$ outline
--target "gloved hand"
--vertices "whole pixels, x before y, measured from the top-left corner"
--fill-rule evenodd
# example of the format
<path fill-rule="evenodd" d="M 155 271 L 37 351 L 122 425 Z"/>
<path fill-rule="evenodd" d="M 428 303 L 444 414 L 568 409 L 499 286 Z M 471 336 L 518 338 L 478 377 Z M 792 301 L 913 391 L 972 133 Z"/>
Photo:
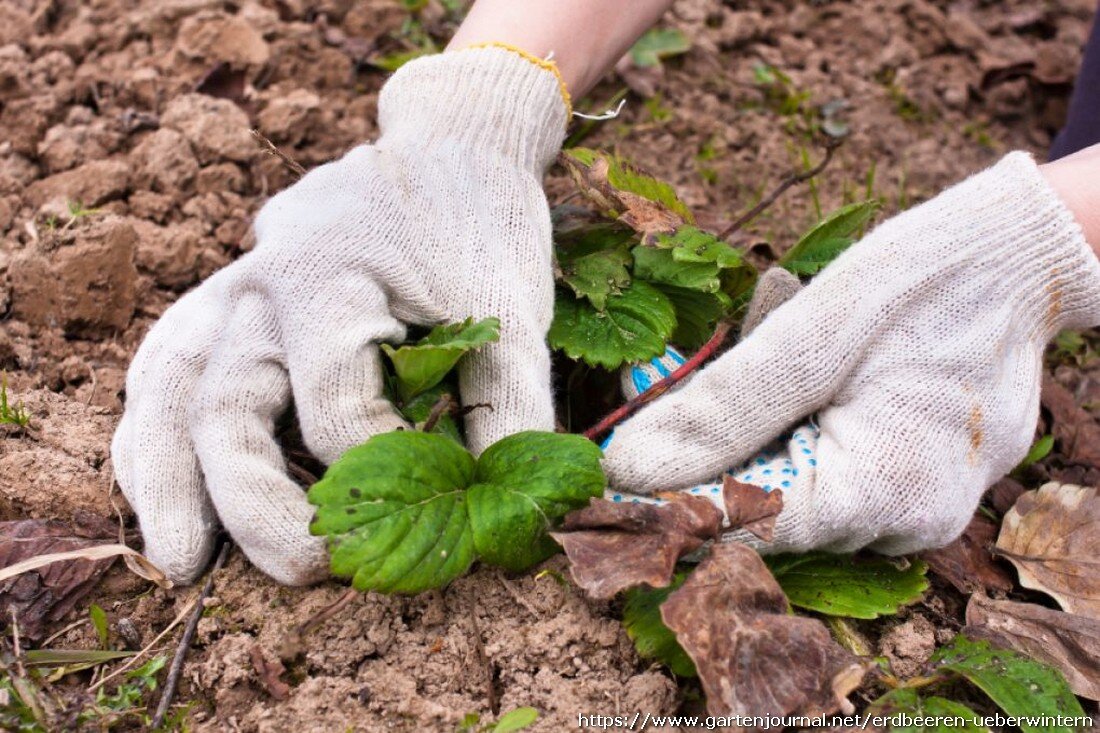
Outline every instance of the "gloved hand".
<path fill-rule="evenodd" d="M 657 401 L 617 428 L 603 463 L 616 490 L 646 495 L 658 490 L 687 488 L 739 465 L 797 422 L 817 412 L 815 423 L 795 430 L 780 455 L 762 455 L 735 472 L 739 479 L 763 485 L 784 468 L 793 469 L 779 477 L 786 505 L 778 518 L 775 541 L 758 548 L 773 551 L 819 549 L 849 551 L 866 546 L 894 555 L 946 544 L 963 531 L 985 489 L 1020 461 L 1030 445 L 1038 415 L 1043 349 L 1058 330 L 1100 324 L 1100 266 L 1072 215 L 1027 154 L 1014 153 L 992 168 L 884 224 L 842 255 L 800 292 L 769 315 L 746 339 L 700 372 L 687 385 Z"/>
<path fill-rule="evenodd" d="M 293 398 L 306 446 L 326 465 L 370 436 L 405 424 L 384 396 L 378 342 L 403 340 L 407 324 L 432 324 L 492 316 L 501 318 L 501 339 L 463 360 L 458 379 L 465 404 L 490 403 L 466 420 L 468 444 L 475 452 L 519 429 L 554 429 L 546 335 L 552 316 L 551 224 L 540 178 L 562 144 L 569 109 L 553 66 L 500 47 L 481 47 L 415 60 L 396 72 L 379 95 L 379 139 L 313 171 L 266 203 L 255 220 L 256 249 L 221 271 L 173 305 L 149 332 L 128 373 L 126 409 L 111 446 L 117 479 L 140 521 L 147 556 L 177 582 L 192 581 L 208 562 L 218 519 L 253 563 L 278 582 L 301 585 L 326 575 L 327 558 L 323 540 L 308 534 L 313 511 L 300 487 L 287 476 L 272 424 Z"/>

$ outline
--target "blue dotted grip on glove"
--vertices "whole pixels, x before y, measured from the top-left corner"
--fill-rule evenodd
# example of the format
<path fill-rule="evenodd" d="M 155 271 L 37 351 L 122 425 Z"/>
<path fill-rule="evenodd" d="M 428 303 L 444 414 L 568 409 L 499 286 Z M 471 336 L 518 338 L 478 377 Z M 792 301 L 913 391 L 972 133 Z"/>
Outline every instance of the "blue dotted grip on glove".
<path fill-rule="evenodd" d="M 794 490 L 800 482 L 811 481 L 817 464 L 815 455 L 819 429 L 813 423 L 808 423 L 779 438 L 763 451 L 740 467 L 727 471 L 736 481 L 757 485 L 768 491 L 779 489 L 786 491 Z M 649 361 L 625 366 L 620 373 L 623 396 L 628 400 L 650 389 L 686 361 L 685 356 L 669 345 L 664 354 Z M 685 489 L 686 493 L 710 498 L 723 513 L 724 523 L 729 524 L 721 494 L 722 476 L 713 481 Z M 607 489 L 604 497 L 615 502 L 647 503 L 660 505 L 666 503 L 664 499 L 632 494 L 619 490 Z M 601 449 L 606 450 L 614 438 L 613 430 L 601 444 Z"/>

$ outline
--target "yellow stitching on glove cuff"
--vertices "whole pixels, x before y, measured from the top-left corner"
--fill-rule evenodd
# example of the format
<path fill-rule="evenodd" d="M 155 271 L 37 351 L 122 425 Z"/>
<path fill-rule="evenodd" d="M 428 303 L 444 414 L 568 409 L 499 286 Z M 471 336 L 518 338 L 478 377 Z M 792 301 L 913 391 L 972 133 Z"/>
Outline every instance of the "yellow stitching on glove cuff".
<path fill-rule="evenodd" d="M 556 77 L 561 95 L 567 111 L 566 118 L 567 123 L 571 119 L 573 111 L 570 94 L 558 67 L 552 60 L 540 58 L 522 49 L 510 44 L 492 41 L 474 44 L 463 48 L 462 50 L 494 47 L 503 49 L 514 53 L 533 64 L 552 73 Z"/>

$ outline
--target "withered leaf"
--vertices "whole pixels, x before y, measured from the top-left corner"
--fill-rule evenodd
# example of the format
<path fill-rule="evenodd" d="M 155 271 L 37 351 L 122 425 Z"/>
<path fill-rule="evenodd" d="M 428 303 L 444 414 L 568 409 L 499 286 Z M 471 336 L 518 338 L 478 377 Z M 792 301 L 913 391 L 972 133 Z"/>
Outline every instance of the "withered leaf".
<path fill-rule="evenodd" d="M 739 543 L 717 543 L 704 561 L 661 607 L 662 618 L 695 664 L 707 698 L 708 713 L 715 716 L 826 715 L 838 710 L 853 710 L 846 697 L 860 684 L 869 666 L 836 643 L 823 623 L 815 619 L 789 615 L 787 599 L 759 556 L 752 549 Z"/>
<path fill-rule="evenodd" d="M 1052 420 L 1051 431 L 1057 442 L 1060 451 L 1066 460 L 1100 469 L 1100 424 L 1085 410 L 1077 405 L 1072 393 L 1048 374 L 1043 379 L 1041 396 L 1042 404 L 1050 412 Z"/>
<path fill-rule="evenodd" d="M 276 700 L 284 700 L 288 698 L 290 693 L 290 686 L 281 679 L 281 675 L 287 670 L 279 659 L 269 660 L 259 644 L 254 644 L 249 651 L 250 659 L 254 669 L 264 689 Z"/>
<path fill-rule="evenodd" d="M 1100 620 L 1047 608 L 1034 604 L 990 599 L 977 592 L 971 598 L 966 610 L 966 626 L 962 632 L 973 638 L 984 638 L 995 644 L 1011 648 L 1055 667 L 1061 671 L 1075 694 L 1094 700 L 1100 700 Z"/>
<path fill-rule="evenodd" d="M 14 609 L 21 636 L 36 642 L 44 635 L 48 624 L 63 617 L 91 590 L 116 558 L 102 560 L 77 559 L 56 562 L 0 582 L 0 625 L 10 621 L 9 608 Z M 0 568 L 6 568 L 24 560 L 46 554 L 83 549 L 101 544 L 115 534 L 114 525 L 106 520 L 89 515 L 82 515 L 71 525 L 60 521 L 35 519 L 0 522 Z"/>
<path fill-rule="evenodd" d="M 1065 611 L 1100 619 L 1100 499 L 1095 488 L 1053 482 L 1023 494 L 1004 518 L 995 549 L 1016 566 L 1022 586 L 1046 593 L 1056 599 Z"/>
<path fill-rule="evenodd" d="M 1006 513 L 1015 503 L 1021 494 L 1027 490 L 1025 486 L 1014 479 L 1006 476 L 995 483 L 986 491 L 986 497 L 993 508 L 1000 514 Z"/>
<path fill-rule="evenodd" d="M 722 519 L 721 511 L 707 499 L 689 495 L 679 495 L 665 504 L 622 503 L 599 499 L 592 500 L 589 506 L 566 515 L 560 531 L 550 534 L 564 549 L 570 561 L 570 573 L 575 582 L 594 598 L 609 599 L 620 591 L 643 583 L 657 588 L 669 585 L 677 559 L 697 549 L 706 541 L 719 535 Z"/>
<path fill-rule="evenodd" d="M 730 526 L 745 529 L 760 539 L 769 542 L 773 539 L 776 519 L 783 506 L 783 496 L 781 490 L 766 491 L 758 486 L 740 482 L 727 474 L 723 480 L 723 498 L 729 520 Z"/>
<path fill-rule="evenodd" d="M 996 538 L 998 526 L 982 513 L 976 513 L 961 536 L 949 545 L 938 549 L 925 551 L 919 556 L 926 562 L 933 573 L 947 581 L 962 593 L 970 593 L 980 589 L 1008 592 L 1014 587 L 1014 582 L 1008 571 L 997 560 L 990 550 Z"/>
<path fill-rule="evenodd" d="M 614 155 L 581 148 L 573 148 L 563 152 L 559 158 L 583 194 L 606 214 L 615 218 L 646 237 L 652 237 L 659 233 L 671 233 L 684 224 L 693 223 L 692 213 L 668 184 L 655 178 L 636 166 Z"/>

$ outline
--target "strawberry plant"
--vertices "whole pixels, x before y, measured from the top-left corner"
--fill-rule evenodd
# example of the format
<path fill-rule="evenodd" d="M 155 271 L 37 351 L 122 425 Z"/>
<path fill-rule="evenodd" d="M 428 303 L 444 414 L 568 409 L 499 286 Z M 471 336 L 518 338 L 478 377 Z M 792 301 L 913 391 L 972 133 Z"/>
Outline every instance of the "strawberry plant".
<path fill-rule="evenodd" d="M 405 417 L 421 430 L 378 435 L 343 455 L 309 491 L 309 500 L 318 507 L 311 531 L 328 538 L 333 575 L 349 578 L 356 589 L 409 594 L 440 587 L 467 571 L 476 560 L 513 570 L 524 569 L 557 551 L 547 534 L 566 513 L 584 506 L 605 489 L 598 447 L 580 436 L 529 432 L 506 437 L 475 458 L 465 449 L 457 415 L 483 406 L 458 407 L 452 370 L 464 355 L 499 339 L 498 318 L 439 325 L 417 340 L 381 347 L 389 362 L 387 393 Z M 751 296 L 758 273 L 741 251 L 697 226 L 690 210 L 670 186 L 615 155 L 573 147 L 560 158 L 592 208 L 561 206 L 554 210 L 557 292 L 549 342 L 569 360 L 605 372 L 663 354 L 670 342 L 691 349 L 709 340 L 720 322 L 734 318 Z M 811 275 L 846 247 L 875 212 L 874 202 L 846 206 L 809 231 L 780 264 L 797 274 Z"/>

